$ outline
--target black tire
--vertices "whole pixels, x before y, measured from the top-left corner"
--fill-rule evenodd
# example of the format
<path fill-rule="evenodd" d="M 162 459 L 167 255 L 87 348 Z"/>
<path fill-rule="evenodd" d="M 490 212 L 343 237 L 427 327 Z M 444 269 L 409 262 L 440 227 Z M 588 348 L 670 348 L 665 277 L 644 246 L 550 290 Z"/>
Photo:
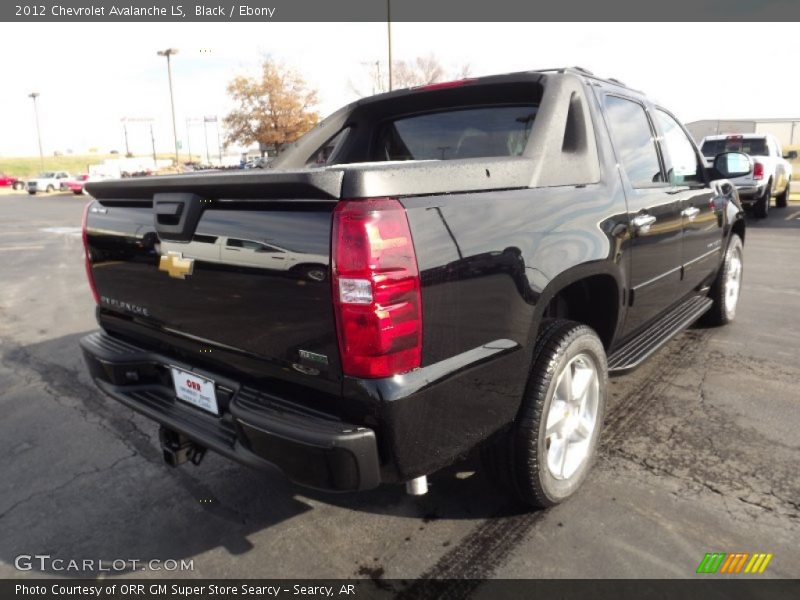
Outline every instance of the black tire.
<path fill-rule="evenodd" d="M 36 195 L 36 191 L 29 191 L 28 193 L 31 195 Z"/>
<path fill-rule="evenodd" d="M 772 184 L 770 180 L 761 198 L 755 203 L 753 212 L 756 218 L 767 218 L 771 200 L 772 188 Z"/>
<path fill-rule="evenodd" d="M 50 185 L 48 185 L 46 189 L 46 191 L 49 195 L 49 193 L 53 193 L 55 190 L 54 186 Z"/>
<path fill-rule="evenodd" d="M 14 191 L 19 191 L 24 189 L 24 183 L 22 182 L 15 182 L 12 187 Z"/>
<path fill-rule="evenodd" d="M 781 208 L 787 207 L 790 193 L 791 179 L 789 179 L 784 190 L 781 194 L 776 197 L 776 207 Z"/>
<path fill-rule="evenodd" d="M 739 297 L 743 270 L 743 248 L 742 239 L 736 234 L 732 234 L 725 253 L 722 263 L 709 293 L 709 298 L 713 299 L 713 304 L 703 317 L 703 323 L 714 326 L 721 326 L 729 323 L 734 320 Z M 739 259 L 737 286 L 738 286 L 735 298 L 730 295 L 727 284 L 731 274 L 731 262 L 737 258 Z"/>
<path fill-rule="evenodd" d="M 84 193 L 83 189 L 79 190 L 73 190 L 74 195 L 78 195 L 79 196 L 83 194 Z"/>
<path fill-rule="evenodd" d="M 302 279 L 304 279 L 316 282 L 321 282 L 326 280 L 328 275 L 327 267 L 324 265 L 309 264 L 305 265 L 301 265 L 294 267 L 293 271 Z"/>
<path fill-rule="evenodd" d="M 500 434 L 484 448 L 483 461 L 498 482 L 505 483 L 517 500 L 529 508 L 545 508 L 559 503 L 574 495 L 585 479 L 595 458 L 604 416 L 607 390 L 607 363 L 604 348 L 596 333 L 586 325 L 562 319 L 546 321 L 534 348 L 533 362 L 527 386 L 518 415 L 510 430 Z M 575 469 L 568 477 L 558 477 L 548 465 L 549 439 L 546 432 L 547 422 L 561 376 L 566 368 L 582 361 L 591 362 L 597 378 L 587 385 L 596 387 L 597 395 L 593 427 L 585 439 L 585 456 L 579 460 Z M 571 414 L 567 414 L 559 422 L 564 423 Z M 562 434 L 552 434 L 561 439 Z M 561 467 L 563 476 L 565 460 Z"/>

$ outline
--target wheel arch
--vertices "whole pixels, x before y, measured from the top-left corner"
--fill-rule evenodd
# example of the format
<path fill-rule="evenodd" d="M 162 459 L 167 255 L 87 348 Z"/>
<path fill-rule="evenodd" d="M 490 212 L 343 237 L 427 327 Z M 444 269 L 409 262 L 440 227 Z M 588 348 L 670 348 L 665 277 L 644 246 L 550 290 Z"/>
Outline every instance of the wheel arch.
<path fill-rule="evenodd" d="M 620 267 L 609 261 L 599 261 L 577 265 L 560 274 L 548 283 L 537 301 L 533 324 L 530 334 L 531 343 L 535 343 L 543 321 L 549 317 L 567 318 L 588 325 L 597 333 L 607 350 L 613 345 L 623 316 L 623 299 L 626 292 Z"/>
<path fill-rule="evenodd" d="M 741 238 L 743 245 L 745 241 L 746 225 L 745 219 L 740 215 L 731 225 L 729 238 L 730 240 L 730 235 L 737 235 Z"/>

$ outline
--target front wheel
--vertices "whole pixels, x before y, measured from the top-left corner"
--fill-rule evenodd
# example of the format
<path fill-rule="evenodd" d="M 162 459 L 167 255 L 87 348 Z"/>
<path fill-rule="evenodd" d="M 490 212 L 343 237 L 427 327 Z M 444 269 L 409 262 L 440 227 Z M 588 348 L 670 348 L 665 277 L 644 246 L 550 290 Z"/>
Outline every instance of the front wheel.
<path fill-rule="evenodd" d="M 704 320 L 708 325 L 722 326 L 734 320 L 740 294 L 743 270 L 743 247 L 741 238 L 736 234 L 732 234 L 730 241 L 718 273 L 708 295 L 714 303 L 704 316 Z"/>
<path fill-rule="evenodd" d="M 574 494 L 586 478 L 596 455 L 605 410 L 607 390 L 607 365 L 604 347 L 595 332 L 587 326 L 573 321 L 558 319 L 546 323 L 537 341 L 529 381 L 518 416 L 511 430 L 501 436 L 485 454 L 491 468 L 501 481 L 505 481 L 521 502 L 531 508 L 544 508 L 560 503 Z"/>
<path fill-rule="evenodd" d="M 24 189 L 24 183 L 22 182 L 15 182 L 12 187 L 14 191 L 19 191 L 23 189 Z"/>
<path fill-rule="evenodd" d="M 46 189 L 46 191 L 49 195 L 49 193 L 53 193 L 55 190 L 54 186 L 52 185 L 48 185 Z"/>
<path fill-rule="evenodd" d="M 781 194 L 776 197 L 776 206 L 780 208 L 784 208 L 787 206 L 790 194 L 791 181 L 790 178 L 787 182 L 785 189 Z"/>

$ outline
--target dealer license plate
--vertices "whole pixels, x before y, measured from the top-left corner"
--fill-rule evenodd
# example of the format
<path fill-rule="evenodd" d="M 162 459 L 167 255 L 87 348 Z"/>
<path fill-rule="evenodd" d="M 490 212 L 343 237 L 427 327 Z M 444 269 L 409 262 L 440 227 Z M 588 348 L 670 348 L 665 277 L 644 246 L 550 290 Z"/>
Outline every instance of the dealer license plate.
<path fill-rule="evenodd" d="M 175 367 L 171 367 L 176 397 L 180 400 L 202 409 L 218 416 L 219 412 L 215 392 L 215 385 L 214 381 L 190 372 Z"/>

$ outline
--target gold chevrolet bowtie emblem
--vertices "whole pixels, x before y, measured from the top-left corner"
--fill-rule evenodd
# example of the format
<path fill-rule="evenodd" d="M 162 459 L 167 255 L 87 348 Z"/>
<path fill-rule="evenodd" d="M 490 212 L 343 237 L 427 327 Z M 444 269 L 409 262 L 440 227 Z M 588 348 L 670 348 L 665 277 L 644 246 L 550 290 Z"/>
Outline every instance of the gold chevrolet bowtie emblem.
<path fill-rule="evenodd" d="M 184 258 L 181 252 L 168 252 L 167 255 L 160 256 L 159 270 L 167 272 L 169 276 L 174 278 L 185 279 L 187 275 L 193 274 L 194 259 L 190 258 Z"/>

